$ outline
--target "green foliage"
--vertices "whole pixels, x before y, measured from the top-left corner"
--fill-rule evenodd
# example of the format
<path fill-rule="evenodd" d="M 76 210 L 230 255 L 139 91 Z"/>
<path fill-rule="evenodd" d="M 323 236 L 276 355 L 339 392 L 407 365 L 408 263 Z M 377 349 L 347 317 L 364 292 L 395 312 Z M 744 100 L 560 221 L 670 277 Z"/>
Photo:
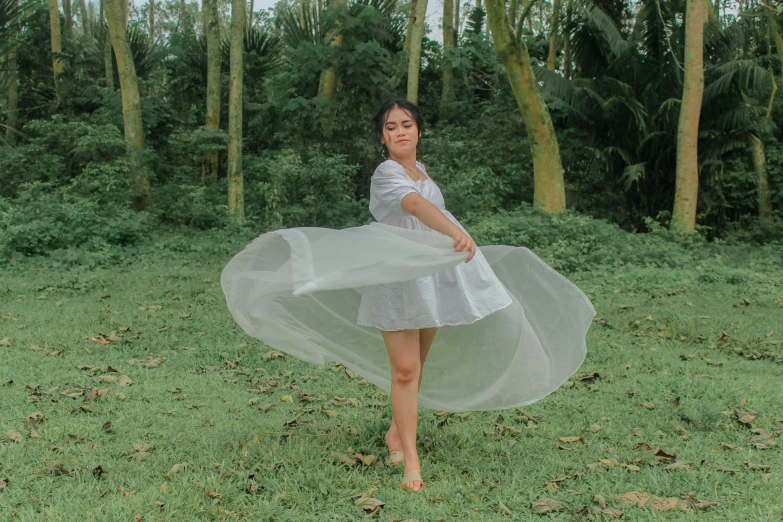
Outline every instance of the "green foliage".
<path fill-rule="evenodd" d="M 365 199 L 355 200 L 351 178 L 357 167 L 345 163 L 343 156 L 325 156 L 317 153 L 306 158 L 291 150 L 282 150 L 245 158 L 245 192 L 247 213 L 263 224 L 263 228 L 270 229 L 304 226 L 319 226 L 337 228 L 360 225 L 368 221 L 367 203 Z"/>
<path fill-rule="evenodd" d="M 227 187 L 225 180 L 209 187 L 200 185 L 181 183 L 168 183 L 157 187 L 154 192 L 156 203 L 154 213 L 158 220 L 163 223 L 180 225 L 200 229 L 226 226 L 228 224 L 226 195 Z"/>
<path fill-rule="evenodd" d="M 117 246 L 134 244 L 145 235 L 151 223 L 147 214 L 130 211 L 126 203 L 117 203 L 118 199 L 124 202 L 129 188 L 125 174 L 126 168 L 124 164 L 109 172 L 96 169 L 88 169 L 66 186 L 59 188 L 48 182 L 34 182 L 23 184 L 18 197 L 13 200 L 0 199 L 0 256 L 9 257 L 15 252 L 31 255 L 54 253 L 59 249 L 74 248 L 90 249 L 107 245 Z"/>
<path fill-rule="evenodd" d="M 702 259 L 706 259 L 713 248 L 701 235 L 694 233 L 679 236 L 650 219 L 646 221 L 651 233 L 641 234 L 631 234 L 604 220 L 594 219 L 569 210 L 560 215 L 551 215 L 535 210 L 528 204 L 522 204 L 512 211 L 502 209 L 495 215 L 480 217 L 471 224 L 469 231 L 478 244 L 497 244 L 523 246 L 537 252 L 546 252 L 541 257 L 556 270 L 568 273 L 593 270 L 602 267 L 618 268 L 627 265 L 662 268 L 682 268 Z"/>

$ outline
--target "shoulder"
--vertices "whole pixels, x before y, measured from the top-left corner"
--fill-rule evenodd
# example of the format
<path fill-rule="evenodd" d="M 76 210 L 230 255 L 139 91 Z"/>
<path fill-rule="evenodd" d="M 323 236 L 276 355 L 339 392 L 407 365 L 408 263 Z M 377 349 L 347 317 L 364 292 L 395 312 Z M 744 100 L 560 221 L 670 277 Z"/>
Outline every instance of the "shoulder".
<path fill-rule="evenodd" d="M 401 173 L 404 174 L 404 171 L 399 164 L 391 160 L 387 160 L 380 163 L 376 168 L 372 177 L 374 179 L 382 178 L 399 177 Z"/>

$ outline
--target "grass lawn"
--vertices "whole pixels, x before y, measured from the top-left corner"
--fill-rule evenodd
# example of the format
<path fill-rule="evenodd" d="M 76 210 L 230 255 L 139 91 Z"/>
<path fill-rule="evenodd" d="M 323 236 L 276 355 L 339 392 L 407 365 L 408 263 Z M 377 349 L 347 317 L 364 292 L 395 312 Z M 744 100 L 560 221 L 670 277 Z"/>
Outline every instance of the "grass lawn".
<path fill-rule="evenodd" d="M 685 269 L 615 268 L 568 275 L 591 299 L 598 312 L 587 336 L 589 354 L 579 373 L 552 395 L 524 409 L 454 415 L 421 409 L 418 442 L 426 488 L 418 494 L 399 490 L 402 469 L 386 467 L 383 435 L 391 415 L 388 395 L 335 364 L 320 368 L 275 353 L 237 328 L 226 308 L 218 279 L 227 257 L 182 253 L 110 269 L 31 269 L 0 276 L 0 520 L 148 520 L 361 521 L 381 503 L 369 520 L 455 521 L 611 519 L 623 512 L 625 520 L 779 520 L 783 511 L 783 265 L 771 263 L 763 270 L 718 261 Z"/>

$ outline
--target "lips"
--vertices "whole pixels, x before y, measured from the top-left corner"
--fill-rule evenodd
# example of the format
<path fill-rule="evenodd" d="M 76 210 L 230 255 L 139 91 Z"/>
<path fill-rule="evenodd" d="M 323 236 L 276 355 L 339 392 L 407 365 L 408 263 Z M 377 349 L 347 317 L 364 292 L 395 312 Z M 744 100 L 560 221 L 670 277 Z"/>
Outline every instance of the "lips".
<path fill-rule="evenodd" d="M 405 139 L 401 139 L 403 140 L 399 140 L 395 143 L 409 142 L 411 140 Z"/>

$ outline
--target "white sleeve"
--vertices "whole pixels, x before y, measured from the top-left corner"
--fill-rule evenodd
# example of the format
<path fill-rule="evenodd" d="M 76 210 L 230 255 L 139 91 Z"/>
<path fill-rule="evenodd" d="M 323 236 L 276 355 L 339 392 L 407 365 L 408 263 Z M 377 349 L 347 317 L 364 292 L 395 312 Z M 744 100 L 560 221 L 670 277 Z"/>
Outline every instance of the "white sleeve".
<path fill-rule="evenodd" d="M 412 192 L 421 194 L 414 183 L 401 167 L 398 169 L 392 166 L 382 164 L 376 170 L 371 179 L 371 185 L 370 189 L 371 201 L 379 211 L 384 208 L 388 211 L 380 213 L 385 214 L 392 210 L 402 210 L 401 203 L 404 196 Z"/>

